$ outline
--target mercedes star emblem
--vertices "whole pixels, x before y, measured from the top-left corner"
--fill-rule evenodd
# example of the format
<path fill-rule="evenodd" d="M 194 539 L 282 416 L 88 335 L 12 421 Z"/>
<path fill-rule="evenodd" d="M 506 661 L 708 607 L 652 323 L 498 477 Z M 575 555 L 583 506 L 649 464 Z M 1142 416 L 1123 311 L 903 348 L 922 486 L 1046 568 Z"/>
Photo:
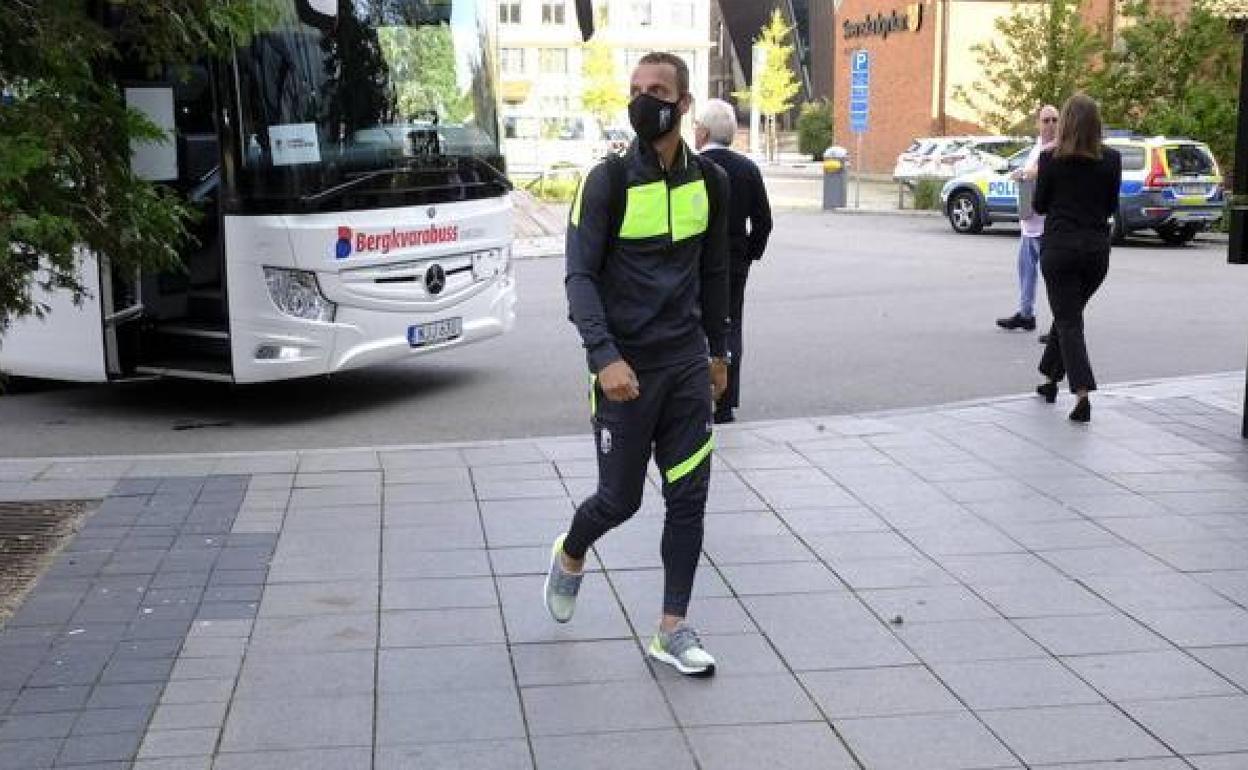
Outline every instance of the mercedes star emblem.
<path fill-rule="evenodd" d="M 438 295 L 444 290 L 446 283 L 446 274 L 443 268 L 439 264 L 434 264 L 426 270 L 425 279 L 425 283 L 427 291 L 430 295 Z"/>

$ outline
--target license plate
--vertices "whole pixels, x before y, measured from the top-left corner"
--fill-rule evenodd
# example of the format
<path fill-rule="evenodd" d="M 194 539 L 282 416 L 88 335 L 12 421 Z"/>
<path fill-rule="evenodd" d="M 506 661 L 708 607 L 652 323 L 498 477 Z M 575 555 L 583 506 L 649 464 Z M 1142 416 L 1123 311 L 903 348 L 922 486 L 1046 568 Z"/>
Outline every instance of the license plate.
<path fill-rule="evenodd" d="M 436 344 L 459 338 L 462 334 L 462 318 L 455 317 L 419 325 L 409 326 L 407 334 L 409 345 L 414 348 Z"/>
<path fill-rule="evenodd" d="M 1177 186 L 1179 195 L 1189 195 L 1193 196 L 1198 195 L 1203 196 L 1208 194 L 1207 186 L 1203 184 L 1180 184 Z"/>

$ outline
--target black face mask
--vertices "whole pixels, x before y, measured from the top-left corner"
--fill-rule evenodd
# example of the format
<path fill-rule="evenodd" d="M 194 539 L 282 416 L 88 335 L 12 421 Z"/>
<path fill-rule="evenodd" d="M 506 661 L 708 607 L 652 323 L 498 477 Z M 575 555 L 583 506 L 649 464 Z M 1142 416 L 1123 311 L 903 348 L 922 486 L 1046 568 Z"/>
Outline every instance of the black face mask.
<path fill-rule="evenodd" d="M 629 115 L 631 124 L 640 139 L 647 142 L 653 142 L 674 130 L 679 123 L 679 102 L 668 102 L 647 94 L 639 94 L 629 103 Z"/>

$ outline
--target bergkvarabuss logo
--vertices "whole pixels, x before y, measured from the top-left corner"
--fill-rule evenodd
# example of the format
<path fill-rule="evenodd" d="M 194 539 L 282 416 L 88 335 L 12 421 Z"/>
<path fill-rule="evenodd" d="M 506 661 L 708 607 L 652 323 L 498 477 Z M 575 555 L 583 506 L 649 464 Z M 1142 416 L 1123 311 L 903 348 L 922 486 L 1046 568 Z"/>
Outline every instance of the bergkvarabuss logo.
<path fill-rule="evenodd" d="M 338 229 L 338 239 L 336 243 L 335 254 L 337 259 L 344 259 L 350 256 L 352 252 L 352 229 L 341 225 Z"/>

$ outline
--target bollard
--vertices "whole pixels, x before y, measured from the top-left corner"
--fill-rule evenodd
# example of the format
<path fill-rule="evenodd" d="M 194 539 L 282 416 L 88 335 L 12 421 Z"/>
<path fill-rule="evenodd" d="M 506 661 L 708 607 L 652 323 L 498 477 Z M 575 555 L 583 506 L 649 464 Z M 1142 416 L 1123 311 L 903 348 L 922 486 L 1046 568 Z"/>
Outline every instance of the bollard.
<path fill-rule="evenodd" d="M 841 208 L 845 208 L 847 203 L 848 171 L 849 164 L 847 158 L 848 153 L 844 148 L 836 147 L 830 147 L 824 152 L 823 171 L 823 209 L 827 210 Z"/>

